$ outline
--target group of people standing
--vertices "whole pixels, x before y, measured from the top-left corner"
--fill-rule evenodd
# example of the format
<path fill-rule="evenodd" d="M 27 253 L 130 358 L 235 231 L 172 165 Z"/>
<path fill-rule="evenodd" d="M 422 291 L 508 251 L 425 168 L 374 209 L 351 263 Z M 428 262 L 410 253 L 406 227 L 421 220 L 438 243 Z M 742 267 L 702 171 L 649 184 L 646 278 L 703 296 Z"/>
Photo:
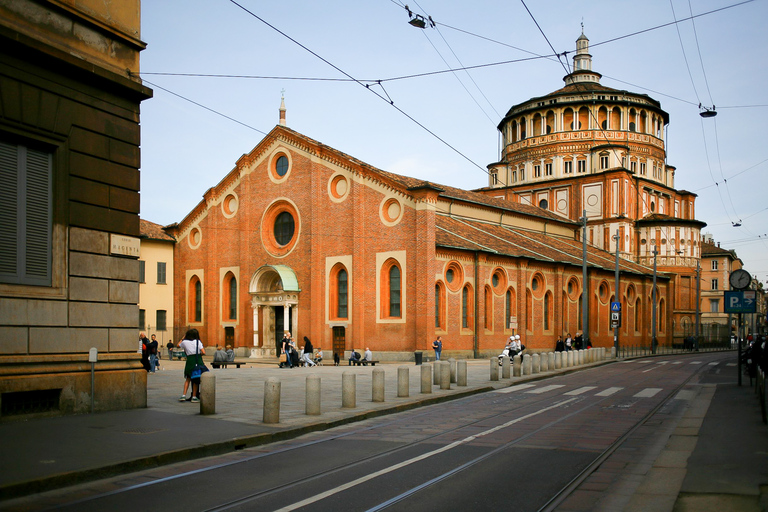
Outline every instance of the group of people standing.
<path fill-rule="evenodd" d="M 581 333 L 577 332 L 575 337 L 572 338 L 570 333 L 567 333 L 565 339 L 560 335 L 558 335 L 555 345 L 555 351 L 558 352 L 587 349 L 592 347 L 591 341 L 589 340 L 585 343 Z"/>
<path fill-rule="evenodd" d="M 307 366 L 315 366 L 322 361 L 323 355 L 322 350 L 319 346 L 315 355 L 315 350 L 309 338 L 304 335 L 304 345 L 298 350 L 290 332 L 286 332 L 281 342 L 281 351 L 285 356 L 285 364 L 290 368 L 297 367 L 302 365 Z M 283 361 L 279 364 L 282 368 Z"/>

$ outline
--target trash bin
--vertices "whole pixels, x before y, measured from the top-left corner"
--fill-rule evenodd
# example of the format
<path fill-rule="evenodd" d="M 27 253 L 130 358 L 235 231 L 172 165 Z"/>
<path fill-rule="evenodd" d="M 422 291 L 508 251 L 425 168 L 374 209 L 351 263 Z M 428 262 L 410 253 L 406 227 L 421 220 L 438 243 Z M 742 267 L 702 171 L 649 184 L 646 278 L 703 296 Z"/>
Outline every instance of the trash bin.
<path fill-rule="evenodd" d="M 414 352 L 415 358 L 415 364 L 418 365 L 422 365 L 422 359 L 423 353 L 420 351 L 416 351 Z"/>

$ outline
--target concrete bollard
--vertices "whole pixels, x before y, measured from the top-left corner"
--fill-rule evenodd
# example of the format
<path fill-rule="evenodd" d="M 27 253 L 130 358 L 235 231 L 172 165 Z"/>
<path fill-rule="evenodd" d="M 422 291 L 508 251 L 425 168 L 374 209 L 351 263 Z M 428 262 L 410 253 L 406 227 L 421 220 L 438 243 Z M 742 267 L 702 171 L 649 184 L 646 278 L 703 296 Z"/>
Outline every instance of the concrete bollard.
<path fill-rule="evenodd" d="M 582 349 L 578 351 L 579 357 L 579 365 L 583 365 L 585 362 L 585 358 L 584 360 L 585 354 L 583 349 Z"/>
<path fill-rule="evenodd" d="M 540 355 L 540 372 L 547 372 L 549 368 L 549 354 L 547 353 L 543 353 L 541 354 Z"/>
<path fill-rule="evenodd" d="M 211 371 L 202 374 L 201 376 L 199 392 L 200 402 L 200 413 L 203 415 L 210 415 L 215 414 L 216 378 Z"/>
<path fill-rule="evenodd" d="M 493 381 L 498 381 L 499 379 L 499 372 L 498 359 L 496 358 L 491 358 L 490 361 L 490 380 Z"/>
<path fill-rule="evenodd" d="M 532 373 L 532 358 L 530 354 L 526 354 L 523 356 L 522 373 L 524 375 L 531 375 Z"/>
<path fill-rule="evenodd" d="M 372 371 L 372 402 L 385 402 L 385 370 L 378 368 L 374 368 Z"/>
<path fill-rule="evenodd" d="M 405 366 L 399 366 L 398 369 L 398 378 L 397 397 L 409 397 L 409 387 L 410 383 L 409 376 L 409 368 Z"/>
<path fill-rule="evenodd" d="M 540 371 L 540 362 L 541 358 L 539 354 L 533 354 L 532 357 L 532 374 L 538 374 Z"/>
<path fill-rule="evenodd" d="M 306 377 L 306 387 L 305 410 L 306 415 L 321 415 L 321 378 L 317 375 L 310 375 Z"/>
<path fill-rule="evenodd" d="M 270 424 L 279 424 L 281 385 L 280 380 L 274 377 L 270 377 L 265 381 L 264 388 L 263 417 L 263 423 Z"/>
<path fill-rule="evenodd" d="M 501 362 L 502 360 L 502 364 L 501 366 L 502 372 L 501 377 L 504 379 L 509 379 L 510 377 L 510 360 L 508 356 L 503 356 Z"/>
<path fill-rule="evenodd" d="M 555 352 L 551 352 L 547 354 L 548 364 L 548 371 L 554 371 L 555 369 Z"/>
<path fill-rule="evenodd" d="M 457 386 L 467 386 L 467 360 L 461 360 L 457 362 Z"/>
<path fill-rule="evenodd" d="M 521 356 L 518 354 L 514 356 L 513 361 L 513 376 L 516 377 L 520 377 L 522 374 L 522 360 Z"/>
<path fill-rule="evenodd" d="M 436 360 L 433 365 L 433 384 L 435 385 L 439 385 L 440 383 L 440 361 Z"/>
<path fill-rule="evenodd" d="M 356 375 L 350 371 L 345 371 L 342 375 L 342 408 L 356 408 Z"/>
<path fill-rule="evenodd" d="M 453 357 L 448 360 L 450 367 L 450 382 L 455 384 L 457 382 L 456 361 Z"/>
<path fill-rule="evenodd" d="M 611 354 L 610 358 L 612 359 L 616 359 L 616 347 L 614 346 L 615 347 L 611 347 Z"/>
<path fill-rule="evenodd" d="M 606 353 L 606 349 L 605 347 L 601 347 L 600 350 L 601 350 L 600 354 L 601 358 L 601 361 L 603 361 L 607 358 L 605 357 Z"/>
<path fill-rule="evenodd" d="M 451 382 L 451 372 L 450 363 L 447 361 L 441 361 L 440 366 L 440 389 L 449 390 Z"/>
<path fill-rule="evenodd" d="M 424 394 L 432 393 L 432 364 L 423 364 L 421 368 L 421 393 Z"/>
<path fill-rule="evenodd" d="M 569 367 L 569 368 L 574 366 L 574 352 L 572 351 L 568 351 L 567 354 L 567 367 Z"/>

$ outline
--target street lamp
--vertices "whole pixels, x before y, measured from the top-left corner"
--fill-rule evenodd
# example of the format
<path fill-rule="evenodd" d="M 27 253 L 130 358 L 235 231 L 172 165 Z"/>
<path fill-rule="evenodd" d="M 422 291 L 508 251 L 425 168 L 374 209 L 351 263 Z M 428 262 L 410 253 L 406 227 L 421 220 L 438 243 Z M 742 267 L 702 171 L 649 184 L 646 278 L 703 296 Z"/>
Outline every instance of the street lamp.
<path fill-rule="evenodd" d="M 657 256 L 658 252 L 655 245 L 653 251 L 653 257 L 654 261 L 653 270 L 652 301 L 652 344 L 651 348 L 654 355 L 657 349 L 656 328 L 657 304 L 656 293 L 657 271 Z"/>

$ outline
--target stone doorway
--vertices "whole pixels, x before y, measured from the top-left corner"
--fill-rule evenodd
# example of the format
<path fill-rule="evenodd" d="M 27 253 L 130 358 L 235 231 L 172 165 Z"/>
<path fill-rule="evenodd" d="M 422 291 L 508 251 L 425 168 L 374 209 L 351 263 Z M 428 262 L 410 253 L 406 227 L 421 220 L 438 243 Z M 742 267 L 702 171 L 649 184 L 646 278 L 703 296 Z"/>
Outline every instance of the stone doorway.
<path fill-rule="evenodd" d="M 249 289 L 253 311 L 253 342 L 252 355 L 257 357 L 278 356 L 280 349 L 280 344 L 285 330 L 290 331 L 295 339 L 299 339 L 297 328 L 299 295 L 300 291 L 295 273 L 290 267 L 283 265 L 265 265 L 256 270 L 250 282 Z"/>

